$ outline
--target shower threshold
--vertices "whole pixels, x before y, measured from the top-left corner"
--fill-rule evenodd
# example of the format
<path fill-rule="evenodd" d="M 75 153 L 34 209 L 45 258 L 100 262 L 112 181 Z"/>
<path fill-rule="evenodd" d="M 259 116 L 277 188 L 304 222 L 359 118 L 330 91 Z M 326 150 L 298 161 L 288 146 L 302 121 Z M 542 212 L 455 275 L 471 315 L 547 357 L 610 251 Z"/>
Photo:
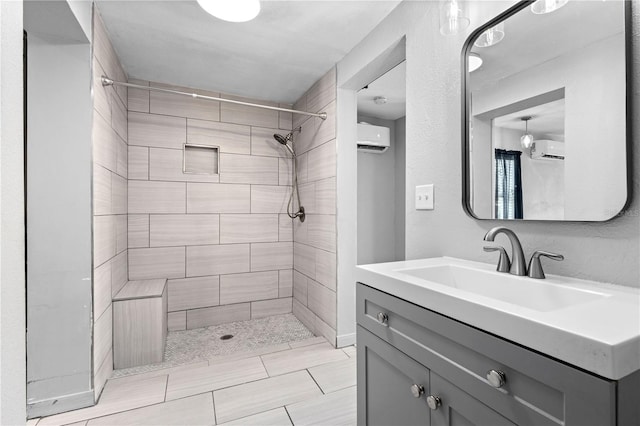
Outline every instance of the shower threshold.
<path fill-rule="evenodd" d="M 234 322 L 201 328 L 182 331 L 168 332 L 163 362 L 118 370 L 114 370 L 112 378 L 122 377 L 202 362 L 214 358 L 243 353 L 252 353 L 282 345 L 284 349 L 287 344 L 313 338 L 314 334 L 310 331 L 292 314 L 284 314 L 246 321 Z"/>

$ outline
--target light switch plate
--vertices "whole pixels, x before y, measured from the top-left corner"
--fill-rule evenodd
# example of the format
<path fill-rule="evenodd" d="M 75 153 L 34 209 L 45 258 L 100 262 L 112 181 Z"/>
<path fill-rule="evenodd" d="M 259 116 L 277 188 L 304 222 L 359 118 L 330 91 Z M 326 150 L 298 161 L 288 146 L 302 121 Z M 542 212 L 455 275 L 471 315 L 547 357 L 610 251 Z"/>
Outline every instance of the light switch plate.
<path fill-rule="evenodd" d="M 432 184 L 426 185 L 416 186 L 415 197 L 415 206 L 416 210 L 434 210 L 434 185 Z"/>

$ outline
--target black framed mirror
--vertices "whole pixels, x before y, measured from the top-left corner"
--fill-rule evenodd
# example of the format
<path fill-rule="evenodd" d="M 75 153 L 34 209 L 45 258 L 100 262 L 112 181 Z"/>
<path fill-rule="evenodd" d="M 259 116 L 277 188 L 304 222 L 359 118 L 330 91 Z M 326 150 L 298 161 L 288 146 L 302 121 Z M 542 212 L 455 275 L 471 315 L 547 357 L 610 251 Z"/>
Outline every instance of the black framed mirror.
<path fill-rule="evenodd" d="M 629 2 L 622 0 L 592 1 L 570 0 L 524 0 L 474 31 L 467 40 L 462 51 L 463 135 L 463 204 L 467 213 L 477 219 L 561 221 L 605 221 L 614 217 L 625 207 L 628 197 L 627 68 Z"/>

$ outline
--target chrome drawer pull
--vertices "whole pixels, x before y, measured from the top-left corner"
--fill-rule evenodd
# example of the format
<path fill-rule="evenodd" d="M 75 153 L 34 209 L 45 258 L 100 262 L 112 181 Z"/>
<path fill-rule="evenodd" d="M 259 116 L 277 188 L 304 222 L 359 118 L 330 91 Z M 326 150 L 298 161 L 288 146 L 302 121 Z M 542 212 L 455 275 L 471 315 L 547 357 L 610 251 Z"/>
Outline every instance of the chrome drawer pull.
<path fill-rule="evenodd" d="M 426 398 L 427 404 L 431 410 L 437 410 L 442 404 L 442 403 L 441 399 L 437 396 L 436 396 L 431 395 Z"/>
<path fill-rule="evenodd" d="M 415 398 L 418 398 L 424 394 L 424 388 L 422 385 L 414 384 L 411 387 L 411 392 Z"/>
<path fill-rule="evenodd" d="M 490 385 L 496 388 L 500 388 L 505 385 L 506 381 L 506 376 L 504 372 L 499 370 L 492 369 L 488 371 L 486 376 L 488 381 Z"/>
<path fill-rule="evenodd" d="M 383 312 L 379 312 L 377 315 L 377 319 L 380 324 L 387 326 L 388 324 L 388 316 L 387 314 Z"/>

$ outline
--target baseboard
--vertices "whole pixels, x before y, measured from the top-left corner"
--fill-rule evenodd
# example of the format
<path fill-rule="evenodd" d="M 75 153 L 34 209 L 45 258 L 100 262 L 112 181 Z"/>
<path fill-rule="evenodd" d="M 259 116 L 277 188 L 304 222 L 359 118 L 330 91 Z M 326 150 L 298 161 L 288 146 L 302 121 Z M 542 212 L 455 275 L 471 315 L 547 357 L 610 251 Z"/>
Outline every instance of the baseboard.
<path fill-rule="evenodd" d="M 27 418 L 29 419 L 51 415 L 93 406 L 95 403 L 93 390 L 83 392 L 34 402 L 27 404 Z"/>
<path fill-rule="evenodd" d="M 353 345 L 356 343 L 356 333 L 352 333 L 348 334 L 337 336 L 337 347 L 340 348 Z"/>

